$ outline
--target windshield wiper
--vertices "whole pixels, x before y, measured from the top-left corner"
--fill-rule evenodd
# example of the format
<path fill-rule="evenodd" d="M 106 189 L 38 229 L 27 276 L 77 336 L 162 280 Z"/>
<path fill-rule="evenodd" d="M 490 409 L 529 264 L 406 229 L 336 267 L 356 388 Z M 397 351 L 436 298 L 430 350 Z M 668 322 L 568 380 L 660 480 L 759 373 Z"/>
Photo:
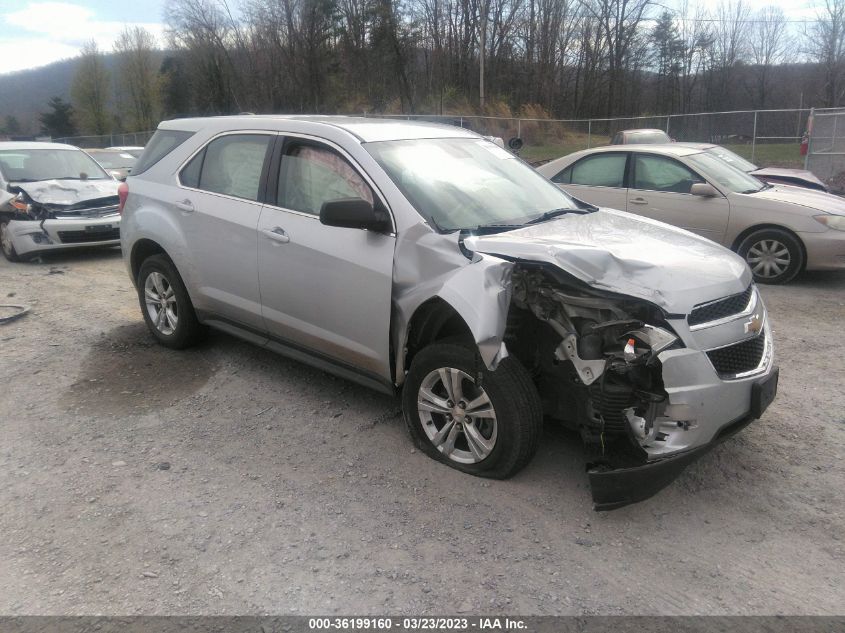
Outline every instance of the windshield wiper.
<path fill-rule="evenodd" d="M 526 224 L 535 224 L 544 222 L 560 216 L 572 213 L 575 214 L 583 214 L 588 212 L 597 210 L 597 207 L 590 205 L 584 209 L 572 208 L 559 208 L 548 211 L 526 222 Z"/>
<path fill-rule="evenodd" d="M 471 233 L 504 231 L 517 229 L 525 226 L 525 224 L 511 224 L 492 223 L 488 224 L 482 224 L 460 230 Z"/>

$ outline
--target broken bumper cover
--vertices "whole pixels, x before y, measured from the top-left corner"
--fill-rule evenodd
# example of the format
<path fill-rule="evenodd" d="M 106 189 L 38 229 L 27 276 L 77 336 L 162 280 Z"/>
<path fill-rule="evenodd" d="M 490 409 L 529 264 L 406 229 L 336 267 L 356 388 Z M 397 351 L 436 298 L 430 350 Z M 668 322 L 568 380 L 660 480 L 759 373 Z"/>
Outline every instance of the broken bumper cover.
<path fill-rule="evenodd" d="M 120 245 L 119 230 L 121 216 L 117 213 L 100 217 L 83 217 L 48 219 L 42 222 L 38 220 L 10 220 L 8 227 L 14 248 L 18 255 L 25 255 L 33 253 L 84 247 L 115 246 Z"/>
<path fill-rule="evenodd" d="M 730 437 L 761 416 L 776 395 L 779 371 L 775 365 L 764 376 L 756 379 L 751 383 L 751 405 L 747 413 L 721 427 L 710 442 L 690 449 L 670 454 L 634 467 L 611 469 L 604 467 L 588 467 L 588 473 L 595 510 L 604 511 L 618 508 L 650 498 L 669 484 L 689 465 L 721 442 Z"/>

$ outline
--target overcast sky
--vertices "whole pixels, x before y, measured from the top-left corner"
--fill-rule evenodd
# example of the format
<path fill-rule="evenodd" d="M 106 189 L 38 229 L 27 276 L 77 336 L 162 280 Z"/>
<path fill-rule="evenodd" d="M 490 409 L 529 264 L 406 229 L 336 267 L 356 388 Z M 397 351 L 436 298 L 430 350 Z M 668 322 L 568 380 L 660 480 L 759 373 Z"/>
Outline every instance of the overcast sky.
<path fill-rule="evenodd" d="M 125 25 L 142 25 L 160 38 L 163 31 L 162 14 L 166 0 L 85 0 L 67 1 L 0 0 L 0 74 L 43 65 L 75 56 L 86 41 L 94 39 L 103 51 L 111 50 L 114 40 Z M 790 21 L 812 19 L 823 0 L 746 0 L 753 9 L 772 4 L 782 7 Z M 673 7 L 678 5 L 678 0 L 658 0 L 659 4 Z M 795 23 L 792 28 L 798 31 L 803 25 Z M 708 0 L 697 0 L 704 3 Z"/>

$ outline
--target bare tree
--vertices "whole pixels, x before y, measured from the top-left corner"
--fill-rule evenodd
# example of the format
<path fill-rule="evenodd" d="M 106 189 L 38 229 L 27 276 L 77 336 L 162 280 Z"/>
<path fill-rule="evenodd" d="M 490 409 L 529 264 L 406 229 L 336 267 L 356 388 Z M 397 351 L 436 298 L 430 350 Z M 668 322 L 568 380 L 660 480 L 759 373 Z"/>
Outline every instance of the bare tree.
<path fill-rule="evenodd" d="M 751 23 L 750 22 L 751 13 L 750 8 L 743 0 L 722 0 L 716 9 L 713 45 L 713 50 L 717 74 L 715 84 L 711 86 L 714 107 L 726 108 L 732 106 L 731 96 L 735 93 L 734 84 L 736 77 L 736 66 L 746 56 Z"/>
<path fill-rule="evenodd" d="M 96 135 L 103 135 L 109 132 L 108 94 L 109 90 L 109 74 L 103 63 L 102 55 L 96 43 L 92 40 L 83 46 L 78 67 L 72 83 L 71 92 L 73 106 L 79 129 L 84 132 Z"/>
<path fill-rule="evenodd" d="M 810 30 L 809 37 L 804 39 L 810 42 L 808 52 L 819 64 L 823 81 L 823 105 L 829 107 L 838 106 L 842 100 L 842 86 L 843 70 L 845 66 L 845 0 L 825 0 L 825 5 L 819 12 L 816 21 Z"/>
<path fill-rule="evenodd" d="M 785 14 L 779 7 L 767 6 L 756 13 L 753 27 L 751 31 L 750 46 L 753 62 L 755 66 L 755 92 L 753 103 L 755 108 L 767 108 L 773 67 L 783 61 L 790 45 Z"/>
<path fill-rule="evenodd" d="M 155 129 L 160 119 L 161 111 L 160 101 L 161 93 L 161 80 L 157 69 L 155 52 L 156 44 L 155 39 L 150 32 L 141 27 L 126 27 L 115 42 L 114 49 L 118 56 L 119 80 L 122 90 L 128 97 L 132 131 Z"/>
<path fill-rule="evenodd" d="M 616 113 L 624 89 L 623 72 L 637 38 L 640 25 L 653 0 L 580 0 L 582 7 L 597 22 L 597 26 L 604 40 L 603 45 L 606 56 L 606 112 L 608 116 Z"/>

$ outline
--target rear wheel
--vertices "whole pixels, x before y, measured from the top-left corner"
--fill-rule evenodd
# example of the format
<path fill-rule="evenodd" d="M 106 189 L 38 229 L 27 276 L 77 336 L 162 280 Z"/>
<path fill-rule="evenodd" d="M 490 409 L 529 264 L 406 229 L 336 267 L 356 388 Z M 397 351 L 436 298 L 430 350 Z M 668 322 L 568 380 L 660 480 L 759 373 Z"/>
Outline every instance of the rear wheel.
<path fill-rule="evenodd" d="M 738 254 L 744 258 L 752 272 L 757 283 L 782 284 L 791 281 L 801 270 L 804 264 L 804 253 L 798 238 L 783 229 L 762 229 L 753 232 L 742 241 L 738 249 Z"/>
<path fill-rule="evenodd" d="M 175 349 L 181 349 L 194 345 L 202 335 L 202 327 L 198 321 L 187 291 L 175 267 L 167 257 L 159 254 L 146 258 L 140 268 L 137 283 L 140 306 L 146 323 L 153 336 L 163 345 Z"/>
<path fill-rule="evenodd" d="M 11 232 L 8 226 L 9 221 L 5 219 L 0 221 L 0 249 L 7 260 L 11 262 L 19 262 L 21 260 L 14 248 L 11 237 Z"/>
<path fill-rule="evenodd" d="M 542 428 L 542 409 L 538 394 L 526 370 L 512 357 L 504 358 L 494 372 L 488 371 L 472 349 L 460 344 L 433 344 L 422 350 L 414 357 L 403 391 L 403 413 L 412 436 L 419 447 L 430 456 L 454 468 L 480 476 L 503 479 L 512 476 L 524 467 L 536 453 Z"/>

